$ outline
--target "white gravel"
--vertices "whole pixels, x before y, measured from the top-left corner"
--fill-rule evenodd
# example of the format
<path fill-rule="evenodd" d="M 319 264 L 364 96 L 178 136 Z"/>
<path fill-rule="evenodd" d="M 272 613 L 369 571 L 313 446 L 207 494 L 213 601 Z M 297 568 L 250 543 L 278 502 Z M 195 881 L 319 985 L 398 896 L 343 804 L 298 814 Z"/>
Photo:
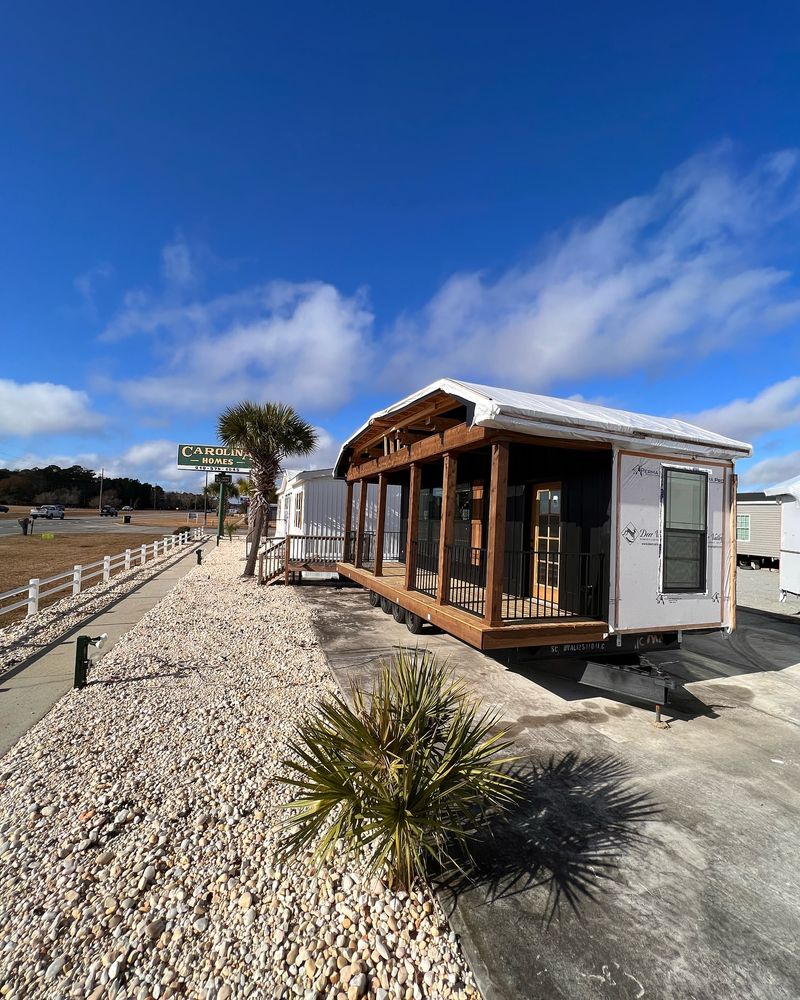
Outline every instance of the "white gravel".
<path fill-rule="evenodd" d="M 143 566 L 138 563 L 138 548 L 131 549 L 138 564 L 128 570 L 115 573 L 107 583 L 102 583 L 102 577 L 92 585 L 84 587 L 78 595 L 69 595 L 27 617 L 0 628 L 0 670 L 7 670 L 81 625 L 83 621 L 104 610 L 111 602 L 125 595 L 150 577 L 189 553 L 198 543 L 190 542 L 154 559 L 151 554 L 152 545 L 148 545 L 148 560 Z"/>
<path fill-rule="evenodd" d="M 276 778 L 286 743 L 303 714 L 335 686 L 305 608 L 291 589 L 262 587 L 239 578 L 244 543 L 233 542 L 211 552 L 93 668 L 92 683 L 85 690 L 71 692 L 0 761 L 0 995 L 4 998 L 154 998 L 299 997 L 303 1000 L 478 997 L 477 990 L 436 900 L 424 886 L 409 895 L 389 892 L 381 880 L 367 879 L 358 860 L 342 854 L 328 867 L 316 867 L 307 856 L 282 866 L 275 859 L 276 829 L 287 794 Z"/>

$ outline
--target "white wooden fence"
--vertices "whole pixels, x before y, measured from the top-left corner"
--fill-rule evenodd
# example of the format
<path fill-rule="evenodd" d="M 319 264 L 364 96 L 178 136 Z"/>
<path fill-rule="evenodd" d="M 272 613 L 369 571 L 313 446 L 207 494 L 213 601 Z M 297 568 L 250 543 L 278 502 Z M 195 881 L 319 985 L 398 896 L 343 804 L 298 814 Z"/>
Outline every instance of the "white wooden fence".
<path fill-rule="evenodd" d="M 87 582 L 108 582 L 115 572 L 142 566 L 148 561 L 166 555 L 191 542 L 203 539 L 205 535 L 203 528 L 191 528 L 177 534 L 167 535 L 162 539 L 134 548 L 128 548 L 124 552 L 114 556 L 107 555 L 95 562 L 85 565 L 77 565 L 71 570 L 45 578 L 32 578 L 27 585 L 0 593 L 0 616 L 27 607 L 26 615 L 30 616 L 38 612 L 40 599 L 65 591 L 71 591 L 72 596 L 78 595 Z"/>

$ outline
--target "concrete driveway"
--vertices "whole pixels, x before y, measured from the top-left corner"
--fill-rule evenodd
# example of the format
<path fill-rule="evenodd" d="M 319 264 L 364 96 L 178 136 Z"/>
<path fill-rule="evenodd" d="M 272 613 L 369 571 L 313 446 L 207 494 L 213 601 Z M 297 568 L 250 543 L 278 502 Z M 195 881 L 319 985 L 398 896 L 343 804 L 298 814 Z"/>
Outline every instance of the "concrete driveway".
<path fill-rule="evenodd" d="M 669 730 L 654 728 L 652 708 L 579 686 L 574 667 L 530 660 L 506 665 L 439 633 L 419 638 L 447 659 L 485 704 L 497 707 L 523 757 L 528 784 L 525 806 L 504 826 L 488 832 L 479 850 L 479 872 L 475 882 L 441 889 L 486 1000 L 520 998 L 631 998 L 797 1000 L 800 989 L 800 623 L 740 609 L 736 635 L 688 638 L 682 651 L 652 655 L 687 685 L 667 714 Z M 394 646 L 415 642 L 405 628 L 369 605 L 363 590 L 307 586 L 300 591 L 313 610 L 323 647 L 342 684 L 367 681 Z"/>

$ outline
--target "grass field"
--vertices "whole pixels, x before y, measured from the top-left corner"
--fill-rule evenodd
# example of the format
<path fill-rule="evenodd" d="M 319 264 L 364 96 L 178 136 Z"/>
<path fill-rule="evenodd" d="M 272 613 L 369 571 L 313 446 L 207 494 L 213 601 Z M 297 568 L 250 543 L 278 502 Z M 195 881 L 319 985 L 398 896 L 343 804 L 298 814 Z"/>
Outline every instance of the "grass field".
<path fill-rule="evenodd" d="M 56 535 L 53 539 L 45 540 L 40 535 L 0 537 L 0 593 L 26 585 L 33 577 L 44 578 L 72 569 L 75 565 L 92 563 L 107 555 L 117 555 L 129 547 L 135 552 L 142 544 L 148 544 L 164 537 L 163 530 L 127 536 L 117 533 L 100 532 L 88 534 Z M 0 628 L 24 616 L 26 611 L 22 609 L 16 612 L 0 616 Z M 70 591 L 62 591 L 49 599 L 41 598 L 40 607 L 69 595 Z"/>

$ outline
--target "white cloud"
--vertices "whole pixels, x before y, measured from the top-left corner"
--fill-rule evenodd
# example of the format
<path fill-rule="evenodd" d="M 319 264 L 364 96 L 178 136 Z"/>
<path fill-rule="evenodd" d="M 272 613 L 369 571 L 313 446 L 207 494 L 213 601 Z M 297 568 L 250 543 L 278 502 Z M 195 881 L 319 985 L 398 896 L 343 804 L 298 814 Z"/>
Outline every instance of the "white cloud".
<path fill-rule="evenodd" d="M 763 390 L 751 399 L 736 399 L 726 404 L 684 417 L 692 423 L 741 440 L 750 441 L 764 434 L 800 424 L 800 376 L 792 376 Z"/>
<path fill-rule="evenodd" d="M 113 269 L 110 264 L 104 262 L 90 268 L 74 279 L 74 285 L 82 300 L 85 311 L 94 319 L 97 315 L 97 308 L 95 297 L 97 286 L 113 274 Z"/>
<path fill-rule="evenodd" d="M 116 388 L 126 400 L 137 405 L 162 409 L 209 411 L 243 398 L 282 400 L 302 407 L 329 408 L 347 401 L 369 367 L 369 331 L 373 319 L 362 294 L 346 297 L 328 283 L 295 284 L 275 282 L 228 296 L 182 306 L 151 306 L 130 295 L 123 310 L 106 329 L 106 340 L 142 331 L 160 336 L 164 364 L 158 374 L 119 383 Z"/>
<path fill-rule="evenodd" d="M 755 488 L 763 488 L 777 484 L 794 477 L 800 475 L 800 451 L 796 451 L 789 454 L 771 457 L 758 462 L 746 469 L 740 476 L 740 486 L 749 486 Z"/>
<path fill-rule="evenodd" d="M 763 159 L 748 173 L 737 172 L 727 147 L 691 159 L 663 178 L 652 193 L 620 203 L 594 223 L 585 223 L 552 238 L 536 261 L 495 276 L 480 272 L 452 276 L 418 315 L 403 317 L 383 340 L 392 357 L 384 382 L 409 388 L 443 375 L 467 376 L 519 387 L 544 389 L 556 382 L 618 375 L 680 357 L 729 348 L 735 336 L 745 330 L 760 334 L 800 318 L 800 300 L 787 289 L 790 272 L 762 263 L 762 240 L 771 228 L 798 209 L 798 153 L 789 150 Z"/>
<path fill-rule="evenodd" d="M 95 430 L 105 422 L 102 416 L 92 411 L 89 397 L 86 392 L 63 385 L 46 382 L 19 383 L 8 379 L 0 379 L 0 433 L 25 437 L 42 434 L 56 434 Z"/>
<path fill-rule="evenodd" d="M 179 236 L 162 251 L 162 289 L 129 291 L 101 337 L 107 342 L 146 334 L 155 361 L 150 374 L 113 385 L 125 400 L 149 411 L 149 418 L 171 411 L 213 412 L 238 398 L 276 399 L 317 410 L 341 406 L 366 387 L 396 396 L 443 375 L 546 391 L 557 385 L 619 376 L 734 347 L 740 335 L 759 336 L 800 321 L 800 302 L 793 273 L 774 264 L 767 247 L 775 229 L 800 210 L 800 153 L 790 149 L 761 159 L 749 171 L 738 168 L 731 148 L 723 145 L 668 172 L 650 192 L 611 207 L 603 216 L 552 235 L 531 261 L 497 274 L 475 272 L 452 275 L 423 308 L 378 331 L 363 291 L 351 296 L 324 282 L 291 283 L 275 281 L 204 299 L 198 295 L 200 251 Z"/>

